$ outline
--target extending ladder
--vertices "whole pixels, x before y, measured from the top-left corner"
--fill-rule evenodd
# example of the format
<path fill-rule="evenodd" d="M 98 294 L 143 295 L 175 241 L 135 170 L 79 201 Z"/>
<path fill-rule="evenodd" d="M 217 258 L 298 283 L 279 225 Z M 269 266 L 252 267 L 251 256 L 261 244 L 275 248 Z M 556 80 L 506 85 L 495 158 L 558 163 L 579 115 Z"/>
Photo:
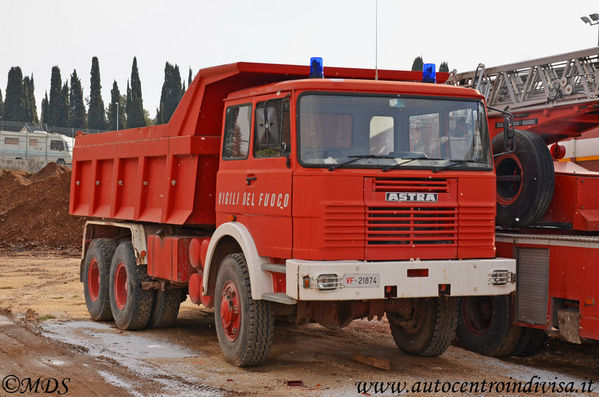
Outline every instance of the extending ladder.
<path fill-rule="evenodd" d="M 485 96 L 488 105 L 513 112 L 520 112 L 597 101 L 599 97 L 599 47 L 495 67 L 486 68 L 484 64 L 479 64 L 476 70 L 457 74 L 453 72 L 447 83 L 477 89 Z"/>

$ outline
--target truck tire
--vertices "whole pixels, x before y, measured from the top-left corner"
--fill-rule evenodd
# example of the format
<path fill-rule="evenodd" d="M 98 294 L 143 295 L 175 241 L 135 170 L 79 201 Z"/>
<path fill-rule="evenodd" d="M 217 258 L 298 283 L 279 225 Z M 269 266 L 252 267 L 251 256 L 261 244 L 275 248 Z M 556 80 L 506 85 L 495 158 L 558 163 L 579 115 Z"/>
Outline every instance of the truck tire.
<path fill-rule="evenodd" d="M 523 328 L 522 330 L 520 339 L 515 349 L 514 350 L 513 355 L 521 357 L 525 357 L 529 356 L 534 355 L 544 346 L 546 335 L 544 331 L 539 329 L 529 328 Z"/>
<path fill-rule="evenodd" d="M 497 214 L 496 221 L 497 225 L 506 228 L 523 227 L 534 223 L 544 214 L 548 207 L 552 198 L 554 190 L 554 171 L 553 160 L 545 143 L 537 134 L 524 130 L 515 130 L 516 152 L 498 156 L 494 161 L 497 177 Z M 500 153 L 503 149 L 503 135 L 499 134 L 493 140 L 493 153 Z"/>
<path fill-rule="evenodd" d="M 117 245 L 116 241 L 106 238 L 97 238 L 92 241 L 88 249 L 85 257 L 82 275 L 84 287 L 84 294 L 87 308 L 91 318 L 97 321 L 108 321 L 112 320 L 112 316 L 109 297 L 109 277 L 111 261 Z"/>
<path fill-rule="evenodd" d="M 456 333 L 458 345 L 469 350 L 488 356 L 500 357 L 509 355 L 513 353 L 521 336 L 522 328 L 512 325 L 511 316 L 511 303 L 509 294 L 499 296 L 464 297 L 460 299 L 458 323 Z"/>
<path fill-rule="evenodd" d="M 274 334 L 274 316 L 269 302 L 262 300 L 252 300 L 251 293 L 249 275 L 245 258 L 241 252 L 225 256 L 217 273 L 215 293 L 215 325 L 220 346 L 226 361 L 236 366 L 243 367 L 261 364 L 267 356 L 270 350 Z"/>
<path fill-rule="evenodd" d="M 408 354 L 429 357 L 439 356 L 445 352 L 454 339 L 457 321 L 457 298 L 425 298 L 417 299 L 413 312 L 412 319 L 406 321 L 402 319 L 395 313 L 387 313 L 392 335 L 399 349 Z"/>
<path fill-rule="evenodd" d="M 153 303 L 154 291 L 142 289 L 141 282 L 147 279 L 147 275 L 146 266 L 138 266 L 135 261 L 134 252 L 130 241 L 126 241 L 119 244 L 114 254 L 111 265 L 110 272 L 110 286 L 109 291 L 111 310 L 116 326 L 121 329 L 130 330 L 138 330 L 146 327 L 150 318 Z"/>
<path fill-rule="evenodd" d="M 148 327 L 159 328 L 164 328 L 171 327 L 176 321 L 180 307 L 181 301 L 181 297 L 183 293 L 181 289 L 167 289 L 155 291 L 154 297 L 154 301 Z"/>

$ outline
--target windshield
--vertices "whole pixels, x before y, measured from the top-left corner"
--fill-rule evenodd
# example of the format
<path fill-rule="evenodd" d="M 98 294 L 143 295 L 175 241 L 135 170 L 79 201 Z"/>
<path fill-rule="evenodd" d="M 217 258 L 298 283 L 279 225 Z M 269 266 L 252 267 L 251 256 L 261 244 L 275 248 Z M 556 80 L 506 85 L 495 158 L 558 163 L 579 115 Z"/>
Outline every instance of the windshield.
<path fill-rule="evenodd" d="M 325 167 L 331 170 L 343 167 L 352 168 L 382 168 L 386 170 L 401 168 L 426 168 L 439 169 L 439 167 L 455 169 L 492 169 L 490 146 L 484 105 L 480 101 L 449 98 L 433 98 L 363 95 L 313 94 L 301 94 L 299 101 L 299 155 L 301 164 L 310 167 Z"/>

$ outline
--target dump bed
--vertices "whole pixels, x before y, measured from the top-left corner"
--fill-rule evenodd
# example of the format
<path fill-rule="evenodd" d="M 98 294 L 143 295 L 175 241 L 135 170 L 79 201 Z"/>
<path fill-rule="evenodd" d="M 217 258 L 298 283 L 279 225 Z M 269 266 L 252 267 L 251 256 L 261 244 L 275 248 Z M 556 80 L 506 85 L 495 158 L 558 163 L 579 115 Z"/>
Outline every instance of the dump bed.
<path fill-rule="evenodd" d="M 168 124 L 87 135 L 78 135 L 75 143 L 70 198 L 70 214 L 83 216 L 171 224 L 198 224 L 211 225 L 215 223 L 215 188 L 224 100 L 229 93 L 242 89 L 282 81 L 309 77 L 309 66 L 248 63 L 235 63 L 200 70 L 185 94 Z M 325 68 L 326 78 L 345 78 L 374 79 L 375 71 L 366 69 Z M 421 81 L 422 73 L 378 70 L 378 78 L 384 80 Z M 447 79 L 448 73 L 438 73 L 437 79 Z"/>

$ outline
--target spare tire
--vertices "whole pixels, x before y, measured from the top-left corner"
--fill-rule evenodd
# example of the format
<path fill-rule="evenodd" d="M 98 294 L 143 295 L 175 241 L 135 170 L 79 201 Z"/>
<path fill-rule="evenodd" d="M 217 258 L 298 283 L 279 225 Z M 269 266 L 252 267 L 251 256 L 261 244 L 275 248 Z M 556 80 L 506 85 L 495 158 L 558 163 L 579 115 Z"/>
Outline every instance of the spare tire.
<path fill-rule="evenodd" d="M 500 155 L 494 159 L 497 178 L 497 210 L 496 225 L 505 228 L 523 227 L 535 223 L 546 211 L 552 198 L 554 189 L 554 171 L 553 160 L 545 142 L 537 134 L 524 130 L 515 130 L 515 137 L 516 148 L 514 152 Z M 499 134 L 493 140 L 493 153 L 501 153 L 504 149 L 503 134 Z"/>

